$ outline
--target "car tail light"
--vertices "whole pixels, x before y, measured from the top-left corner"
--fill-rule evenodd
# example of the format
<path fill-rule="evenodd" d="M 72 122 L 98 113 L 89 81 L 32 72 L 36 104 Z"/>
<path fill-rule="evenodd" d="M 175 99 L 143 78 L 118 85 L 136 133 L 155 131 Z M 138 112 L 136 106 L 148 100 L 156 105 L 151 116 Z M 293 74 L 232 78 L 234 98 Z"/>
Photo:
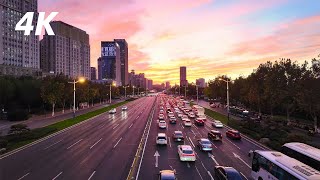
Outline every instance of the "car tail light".
<path fill-rule="evenodd" d="M 182 154 L 185 156 L 196 156 L 193 154 Z"/>

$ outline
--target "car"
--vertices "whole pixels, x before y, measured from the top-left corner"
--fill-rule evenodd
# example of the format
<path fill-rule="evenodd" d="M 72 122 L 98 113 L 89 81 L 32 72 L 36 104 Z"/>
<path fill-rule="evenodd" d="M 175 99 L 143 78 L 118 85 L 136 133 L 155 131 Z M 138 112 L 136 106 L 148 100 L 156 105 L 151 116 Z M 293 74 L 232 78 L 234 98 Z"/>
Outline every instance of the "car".
<path fill-rule="evenodd" d="M 211 142 L 207 139 L 206 138 L 202 138 L 198 140 L 197 141 L 197 145 L 201 151 L 212 151 L 212 146 Z"/>
<path fill-rule="evenodd" d="M 172 137 L 174 141 L 178 141 L 179 142 L 184 141 L 184 137 L 182 132 L 180 131 L 174 131 L 173 136 Z"/>
<path fill-rule="evenodd" d="M 188 119 L 188 116 L 186 115 L 184 115 L 180 118 L 183 120 L 184 119 Z"/>
<path fill-rule="evenodd" d="M 200 126 L 204 126 L 204 121 L 201 119 L 197 118 L 194 123 L 196 124 L 194 125 Z"/>
<path fill-rule="evenodd" d="M 158 133 L 157 137 L 156 138 L 156 144 L 159 145 L 167 145 L 167 137 L 165 133 Z"/>
<path fill-rule="evenodd" d="M 220 121 L 216 120 L 215 119 L 212 123 L 212 126 L 218 128 L 222 128 L 223 126 L 223 125 Z"/>
<path fill-rule="evenodd" d="M 186 121 L 185 119 L 183 123 L 185 127 L 191 127 L 192 125 L 191 121 L 188 119 L 186 119 Z"/>
<path fill-rule="evenodd" d="M 128 110 L 128 107 L 127 106 L 123 106 L 122 109 L 122 111 L 124 111 Z"/>
<path fill-rule="evenodd" d="M 237 170 L 232 167 L 219 166 L 215 166 L 214 169 L 215 178 L 213 179 L 222 180 L 242 180 L 242 178 L 240 174 Z"/>
<path fill-rule="evenodd" d="M 240 140 L 241 138 L 240 132 L 236 130 L 231 129 L 231 130 L 226 131 L 226 136 L 233 139 L 237 139 Z"/>
<path fill-rule="evenodd" d="M 162 106 L 160 106 L 160 110 L 163 110 L 165 108 Z"/>
<path fill-rule="evenodd" d="M 114 108 L 110 110 L 109 109 L 109 114 L 115 114 L 116 113 L 116 109 Z"/>
<path fill-rule="evenodd" d="M 173 116 L 172 116 L 169 118 L 169 122 L 172 124 L 176 124 L 176 118 Z"/>
<path fill-rule="evenodd" d="M 159 114 L 158 118 L 160 119 L 158 120 L 164 120 L 165 118 L 163 114 Z"/>
<path fill-rule="evenodd" d="M 208 134 L 208 138 L 212 140 L 217 140 L 222 141 L 222 135 L 220 131 L 215 130 L 211 130 Z"/>
<path fill-rule="evenodd" d="M 189 118 L 195 118 L 195 114 L 193 112 L 189 112 L 188 115 Z"/>
<path fill-rule="evenodd" d="M 168 128 L 167 127 L 167 125 L 165 121 L 164 120 L 160 120 L 158 124 L 159 126 L 159 128 L 164 129 Z"/>
<path fill-rule="evenodd" d="M 159 113 L 164 114 L 164 110 L 162 109 L 160 109 Z"/>
<path fill-rule="evenodd" d="M 159 178 L 157 179 L 162 180 L 177 180 L 176 176 L 176 172 L 172 170 L 161 170 L 159 173 Z"/>
<path fill-rule="evenodd" d="M 182 118 L 183 114 L 181 113 L 179 113 L 177 114 L 178 118 Z"/>
<path fill-rule="evenodd" d="M 168 117 L 174 117 L 174 113 L 173 112 L 169 112 L 168 115 Z"/>
<path fill-rule="evenodd" d="M 178 145 L 178 153 L 180 161 L 196 161 L 196 157 L 194 152 L 191 146 L 189 145 Z"/>
<path fill-rule="evenodd" d="M 197 119 L 202 119 L 200 120 L 206 121 L 206 117 L 204 115 L 200 115 Z"/>

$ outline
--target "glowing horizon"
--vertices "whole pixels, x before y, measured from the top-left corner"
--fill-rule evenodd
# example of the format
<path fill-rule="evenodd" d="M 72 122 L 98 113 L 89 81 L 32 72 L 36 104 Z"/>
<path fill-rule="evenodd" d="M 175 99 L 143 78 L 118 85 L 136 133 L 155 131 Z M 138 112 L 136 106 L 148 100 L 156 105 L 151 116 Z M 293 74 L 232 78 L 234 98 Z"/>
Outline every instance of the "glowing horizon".
<path fill-rule="evenodd" d="M 152 79 L 157 85 L 170 80 L 170 85 L 179 84 L 179 66 L 187 66 L 187 78 L 189 82 L 194 82 L 198 78 L 212 79 L 216 76 L 225 74 L 234 78 L 241 75 L 245 76 L 251 73 L 261 63 L 278 60 L 280 58 L 288 58 L 301 62 L 315 58 L 319 54 L 320 40 L 320 1 L 280 0 L 258 1 L 244 0 L 240 1 L 188 0 L 177 0 L 173 2 L 169 0 L 158 1 L 138 0 L 126 0 L 122 1 L 112 0 L 95 0 L 78 2 L 80 0 L 41 0 L 39 4 L 39 10 L 47 13 L 55 11 L 60 12 L 54 20 L 60 20 L 86 31 L 90 35 L 91 57 L 91 66 L 97 67 L 97 60 L 100 55 L 100 42 L 116 39 L 126 39 L 129 46 L 129 72 L 132 68 L 138 73 L 145 73 L 147 78 Z"/>

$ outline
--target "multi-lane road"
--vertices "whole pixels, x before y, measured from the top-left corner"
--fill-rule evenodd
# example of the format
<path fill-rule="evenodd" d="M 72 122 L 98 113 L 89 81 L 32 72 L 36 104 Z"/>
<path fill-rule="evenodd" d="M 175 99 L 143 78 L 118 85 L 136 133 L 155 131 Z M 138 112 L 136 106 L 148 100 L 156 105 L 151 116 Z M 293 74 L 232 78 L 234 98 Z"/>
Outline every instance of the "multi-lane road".
<path fill-rule="evenodd" d="M 220 130 L 223 135 L 223 142 L 213 142 L 213 149 L 212 153 L 201 152 L 195 147 L 197 139 L 203 137 L 207 137 L 207 134 L 213 127 L 208 119 L 204 127 L 183 127 L 181 119 L 177 119 L 177 124 L 168 124 L 168 128 L 163 130 L 158 128 L 157 119 L 159 111 L 160 98 L 152 97 L 144 97 L 127 104 L 129 110 L 122 112 L 121 107 L 117 108 L 117 113 L 112 115 L 105 113 L 100 115 L 72 128 L 19 151 L 0 157 L 0 180 L 19 180 L 24 179 L 28 180 L 47 179 L 108 179 L 113 180 L 126 179 L 130 171 L 133 176 L 129 178 L 146 180 L 157 179 L 157 174 L 159 170 L 168 169 L 176 169 L 178 179 L 211 179 L 214 175 L 214 165 L 232 166 L 242 173 L 244 179 L 250 178 L 250 160 L 247 155 L 249 150 L 265 148 L 252 140 L 245 138 L 239 141 L 231 140 L 225 137 L 226 126 Z M 182 131 L 185 137 L 185 144 L 188 144 L 195 148 L 197 158 L 196 163 L 180 162 L 177 153 L 177 147 L 178 143 L 171 141 L 172 133 L 176 130 Z M 158 132 L 163 132 L 167 134 L 169 138 L 168 145 L 160 147 L 156 145 L 156 137 Z M 157 150 L 160 156 L 156 165 L 156 159 L 154 155 Z M 150 128 L 149 129 L 147 123 L 151 120 Z M 137 152 L 142 152 L 136 155 Z M 143 139 L 147 141 L 140 141 Z"/>

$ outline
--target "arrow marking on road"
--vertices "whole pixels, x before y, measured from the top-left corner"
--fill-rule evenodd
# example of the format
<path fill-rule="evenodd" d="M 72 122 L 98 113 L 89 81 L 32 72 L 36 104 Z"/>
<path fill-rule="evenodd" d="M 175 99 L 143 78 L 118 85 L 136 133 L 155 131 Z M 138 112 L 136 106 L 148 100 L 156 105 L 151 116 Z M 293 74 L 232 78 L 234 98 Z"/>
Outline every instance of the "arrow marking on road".
<path fill-rule="evenodd" d="M 187 163 L 187 167 L 190 168 L 190 165 L 188 161 Z"/>
<path fill-rule="evenodd" d="M 244 163 L 247 167 L 251 168 L 250 165 L 245 162 L 240 156 L 233 152 L 234 157 L 237 158 Z"/>
<path fill-rule="evenodd" d="M 155 167 L 158 167 L 158 158 L 160 155 L 158 151 L 156 151 L 154 155 L 155 157 L 155 161 L 156 159 L 155 163 Z"/>
<path fill-rule="evenodd" d="M 212 154 L 210 153 L 208 153 L 208 156 L 213 160 L 215 164 L 219 166 L 219 164 Z"/>

